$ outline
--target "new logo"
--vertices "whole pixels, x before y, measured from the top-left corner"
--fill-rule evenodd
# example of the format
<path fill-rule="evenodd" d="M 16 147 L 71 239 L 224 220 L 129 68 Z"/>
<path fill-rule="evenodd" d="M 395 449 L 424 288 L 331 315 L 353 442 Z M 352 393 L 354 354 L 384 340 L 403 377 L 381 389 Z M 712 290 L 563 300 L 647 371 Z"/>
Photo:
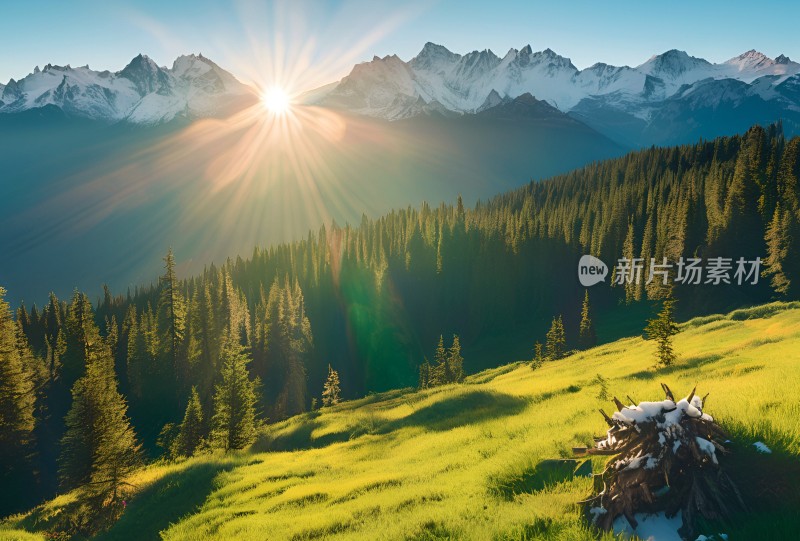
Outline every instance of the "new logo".
<path fill-rule="evenodd" d="M 578 266 L 578 277 L 582 286 L 586 287 L 590 287 L 600 282 L 604 281 L 608 273 L 608 268 L 604 262 L 594 256 L 588 255 L 583 255 L 580 259 Z"/>

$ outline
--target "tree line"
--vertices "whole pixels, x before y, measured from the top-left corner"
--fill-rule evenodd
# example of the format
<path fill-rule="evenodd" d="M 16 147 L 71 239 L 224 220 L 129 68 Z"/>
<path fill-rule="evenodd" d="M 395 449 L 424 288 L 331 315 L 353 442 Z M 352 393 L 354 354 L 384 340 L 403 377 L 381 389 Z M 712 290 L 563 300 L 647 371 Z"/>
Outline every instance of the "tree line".
<path fill-rule="evenodd" d="M 800 138 L 785 141 L 780 125 L 753 128 L 745 134 L 671 148 L 649 148 L 526 186 L 466 209 L 460 197 L 455 205 L 409 207 L 352 225 L 329 224 L 299 241 L 255 249 L 251 255 L 211 265 L 196 276 L 178 278 L 172 253 L 166 255 L 164 275 L 155 283 L 114 294 L 107 287 L 94 306 L 79 292 L 68 303 L 52 295 L 43 307 L 5 307 L 0 354 L 0 411 L 16 420 L 1 426 L 0 449 L 5 476 L 36 500 L 55 491 L 61 470 L 71 459 L 62 458 L 65 436 L 75 424 L 70 417 L 73 407 L 91 412 L 96 400 L 112 402 L 117 430 L 127 422 L 141 447 L 137 460 L 173 451 L 185 455 L 206 444 L 234 448 L 251 436 L 223 440 L 217 427 L 279 420 L 307 410 L 321 394 L 333 366 L 341 377 L 339 397 L 347 398 L 398 387 L 439 384 L 512 358 L 530 358 L 531 340 L 545 337 L 540 356 L 561 357 L 568 349 L 616 338 L 606 323 L 626 316 L 625 304 L 665 296 L 659 282 L 592 289 L 591 315 L 586 294 L 574 275 L 579 257 L 587 252 L 611 262 L 620 257 L 677 261 L 678 257 L 763 257 L 765 273 L 757 286 L 674 286 L 679 317 L 800 295 L 800 256 L 795 249 L 799 221 Z M 220 384 L 239 383 L 238 397 L 219 395 Z M 441 342 L 431 364 L 424 359 L 429 345 Z M 83 468 L 71 478 L 91 481 L 92 472 Z M 35 467 L 7 467 L 22 457 Z M 24 507 L 27 503 L 18 498 L 2 508 Z M 460 357 L 461 369 L 447 360 Z M 455 337 L 446 349 L 443 336 Z"/>

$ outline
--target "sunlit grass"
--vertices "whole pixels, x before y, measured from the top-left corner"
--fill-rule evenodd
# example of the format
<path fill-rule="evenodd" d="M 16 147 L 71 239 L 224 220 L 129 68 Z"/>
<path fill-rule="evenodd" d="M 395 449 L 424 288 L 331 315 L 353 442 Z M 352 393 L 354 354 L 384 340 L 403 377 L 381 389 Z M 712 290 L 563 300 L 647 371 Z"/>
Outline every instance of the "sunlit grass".
<path fill-rule="evenodd" d="M 625 401 L 627 394 L 636 401 L 662 399 L 659 382 L 665 382 L 677 393 L 686 394 L 697 384 L 699 393 L 710 392 L 707 411 L 732 432 L 737 468 L 753 469 L 755 461 L 787 477 L 800 474 L 782 469 L 785 459 L 797 462 L 800 442 L 800 305 L 776 304 L 688 322 L 676 338 L 677 366 L 657 370 L 653 368 L 653 344 L 634 337 L 582 352 L 533 371 L 525 364 L 505 366 L 468 377 L 464 384 L 422 391 L 395 391 L 345 403 L 270 426 L 249 453 L 195 458 L 182 463 L 153 465 L 135 476 L 141 494 L 132 499 L 122 520 L 103 538 L 126 539 L 135 532 L 169 540 L 242 539 L 515 539 L 573 540 L 598 538 L 581 518 L 578 502 L 591 492 L 591 479 L 578 477 L 542 487 L 536 479 L 536 467 L 543 459 L 571 457 L 572 446 L 591 444 L 592 437 L 606 431 L 597 409 L 613 410 L 613 404 L 598 400 L 597 373 L 607 378 L 610 393 Z M 771 513 L 748 518 L 738 526 L 741 530 L 782 533 L 798 527 L 798 519 L 777 506 Z M 763 441 L 774 450 L 773 455 L 760 455 L 751 449 L 755 440 Z M 36 527 L 32 515 L 16 519 L 6 526 Z M 42 517 L 65 503 L 55 500 L 33 514 Z M 602 460 L 594 458 L 595 472 L 602 467 Z M 735 527 L 730 528 L 731 541 L 737 539 Z"/>

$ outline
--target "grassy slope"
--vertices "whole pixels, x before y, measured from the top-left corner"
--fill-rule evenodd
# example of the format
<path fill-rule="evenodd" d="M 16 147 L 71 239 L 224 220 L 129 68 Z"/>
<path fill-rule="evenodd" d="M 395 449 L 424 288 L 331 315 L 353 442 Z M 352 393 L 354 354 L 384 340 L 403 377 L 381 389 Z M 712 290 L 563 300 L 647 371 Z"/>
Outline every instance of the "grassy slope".
<path fill-rule="evenodd" d="M 594 539 L 582 521 L 575 503 L 589 494 L 592 482 L 584 477 L 544 486 L 535 465 L 545 458 L 569 457 L 572 445 L 587 444 L 606 429 L 597 409 L 614 407 L 597 399 L 598 386 L 593 380 L 598 373 L 608 379 L 610 393 L 641 400 L 662 398 L 658 383 L 664 381 L 677 393 L 686 394 L 697 383 L 699 393 L 711 392 L 707 408 L 732 434 L 735 452 L 726 462 L 758 512 L 732 525 L 709 525 L 710 531 L 728 531 L 732 539 L 790 539 L 800 528 L 795 487 L 800 480 L 800 392 L 800 303 L 770 305 L 689 321 L 675 340 L 681 362 L 671 369 L 652 369 L 653 344 L 632 337 L 577 354 L 533 371 L 526 365 L 514 364 L 473 375 L 465 384 L 420 392 L 398 391 L 369 397 L 273 424 L 249 453 L 195 458 L 179 464 L 153 465 L 135 479 L 140 489 L 120 521 L 102 539 L 158 539 L 178 540 L 231 539 Z M 12 528 L 43 529 L 70 497 L 66 495 L 6 524 L 0 538 L 15 538 Z M 774 450 L 772 455 L 757 454 L 750 445 L 760 439 Z M 595 459 L 595 471 L 603 466 Z"/>

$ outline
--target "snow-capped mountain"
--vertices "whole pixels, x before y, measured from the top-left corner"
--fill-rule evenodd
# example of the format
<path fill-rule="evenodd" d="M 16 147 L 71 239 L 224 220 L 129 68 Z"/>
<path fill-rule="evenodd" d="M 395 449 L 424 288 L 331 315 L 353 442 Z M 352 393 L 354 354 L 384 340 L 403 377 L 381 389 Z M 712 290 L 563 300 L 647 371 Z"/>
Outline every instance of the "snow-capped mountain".
<path fill-rule="evenodd" d="M 582 70 L 552 50 L 534 51 L 530 45 L 509 51 L 501 57 L 488 50 L 457 54 L 440 45 L 427 42 L 418 55 L 406 62 L 394 54 L 356 65 L 345 78 L 304 94 L 304 102 L 390 121 L 428 115 L 453 116 L 477 114 L 509 104 L 526 93 L 627 146 L 682 143 L 741 131 L 754 124 L 782 120 L 787 134 L 800 133 L 800 64 L 783 55 L 773 59 L 753 49 L 718 65 L 675 49 L 654 56 L 635 68 L 598 63 Z M 0 113 L 16 113 L 53 105 L 68 115 L 114 123 L 158 124 L 178 118 L 190 119 L 229 114 L 256 101 L 255 91 L 202 55 L 180 56 L 169 69 L 141 54 L 119 72 L 95 71 L 86 66 L 77 68 L 48 65 L 20 79 L 0 85 Z"/>
<path fill-rule="evenodd" d="M 618 102 L 627 97 L 641 103 L 660 101 L 673 96 L 685 85 L 690 85 L 706 79 L 733 79 L 750 84 L 765 76 L 774 77 L 773 86 L 800 72 L 800 64 L 782 55 L 774 60 L 752 50 L 721 64 L 715 64 L 674 49 L 655 56 L 636 68 L 618 67 L 600 63 L 580 71 L 566 58 L 549 49 L 535 53 L 529 44 L 519 50 L 512 48 L 502 59 L 489 50 L 475 51 L 464 56 L 451 52 L 443 46 L 427 43 L 416 57 L 406 62 L 393 55 L 356 65 L 351 73 L 325 93 L 317 93 L 315 100 L 322 104 L 341 107 L 366 115 L 394 119 L 410 116 L 415 110 L 419 97 L 426 103 L 436 102 L 456 113 L 473 113 L 482 107 L 492 94 L 513 98 L 528 92 L 565 112 L 570 111 L 586 98 L 618 94 Z"/>
<path fill-rule="evenodd" d="M 431 108 L 457 114 L 473 114 L 528 93 L 564 112 L 573 112 L 584 120 L 589 111 L 597 117 L 592 125 L 602 130 L 603 118 L 625 116 L 634 124 L 647 124 L 659 116 L 662 107 L 686 100 L 689 107 L 698 108 L 703 95 L 703 106 L 718 107 L 720 99 L 731 103 L 731 88 L 741 95 L 736 103 L 741 103 L 755 97 L 766 102 L 775 101 L 778 108 L 800 110 L 794 85 L 800 71 L 800 65 L 783 55 L 772 59 L 752 49 L 719 65 L 674 49 L 654 56 L 637 67 L 619 67 L 598 63 L 583 70 L 577 69 L 570 60 L 548 49 L 535 53 L 529 45 L 519 50 L 511 48 L 502 59 L 489 50 L 475 51 L 462 56 L 434 43 L 427 43 L 417 56 L 406 62 L 395 56 L 380 57 L 358 65 L 336 85 L 331 85 L 323 92 L 316 92 L 312 101 L 321 105 L 341 108 L 364 115 L 394 120 L 419 115 Z M 741 85 L 714 84 L 731 80 Z M 695 95 L 692 87 L 703 88 Z M 716 96 L 715 87 L 724 94 Z"/>
<path fill-rule="evenodd" d="M 46 65 L 43 69 L 35 68 L 33 72 L 18 81 L 12 79 L 5 85 L 0 85 L 0 113 L 14 113 L 51 105 L 57 106 L 70 115 L 111 122 L 124 121 L 140 124 L 153 124 L 170 121 L 178 117 L 193 118 L 212 116 L 223 113 L 229 109 L 254 99 L 253 91 L 210 60 L 200 55 L 181 56 L 175 60 L 171 68 L 160 67 L 148 57 L 140 54 L 119 72 L 95 71 L 86 66 L 80 67 Z"/>

